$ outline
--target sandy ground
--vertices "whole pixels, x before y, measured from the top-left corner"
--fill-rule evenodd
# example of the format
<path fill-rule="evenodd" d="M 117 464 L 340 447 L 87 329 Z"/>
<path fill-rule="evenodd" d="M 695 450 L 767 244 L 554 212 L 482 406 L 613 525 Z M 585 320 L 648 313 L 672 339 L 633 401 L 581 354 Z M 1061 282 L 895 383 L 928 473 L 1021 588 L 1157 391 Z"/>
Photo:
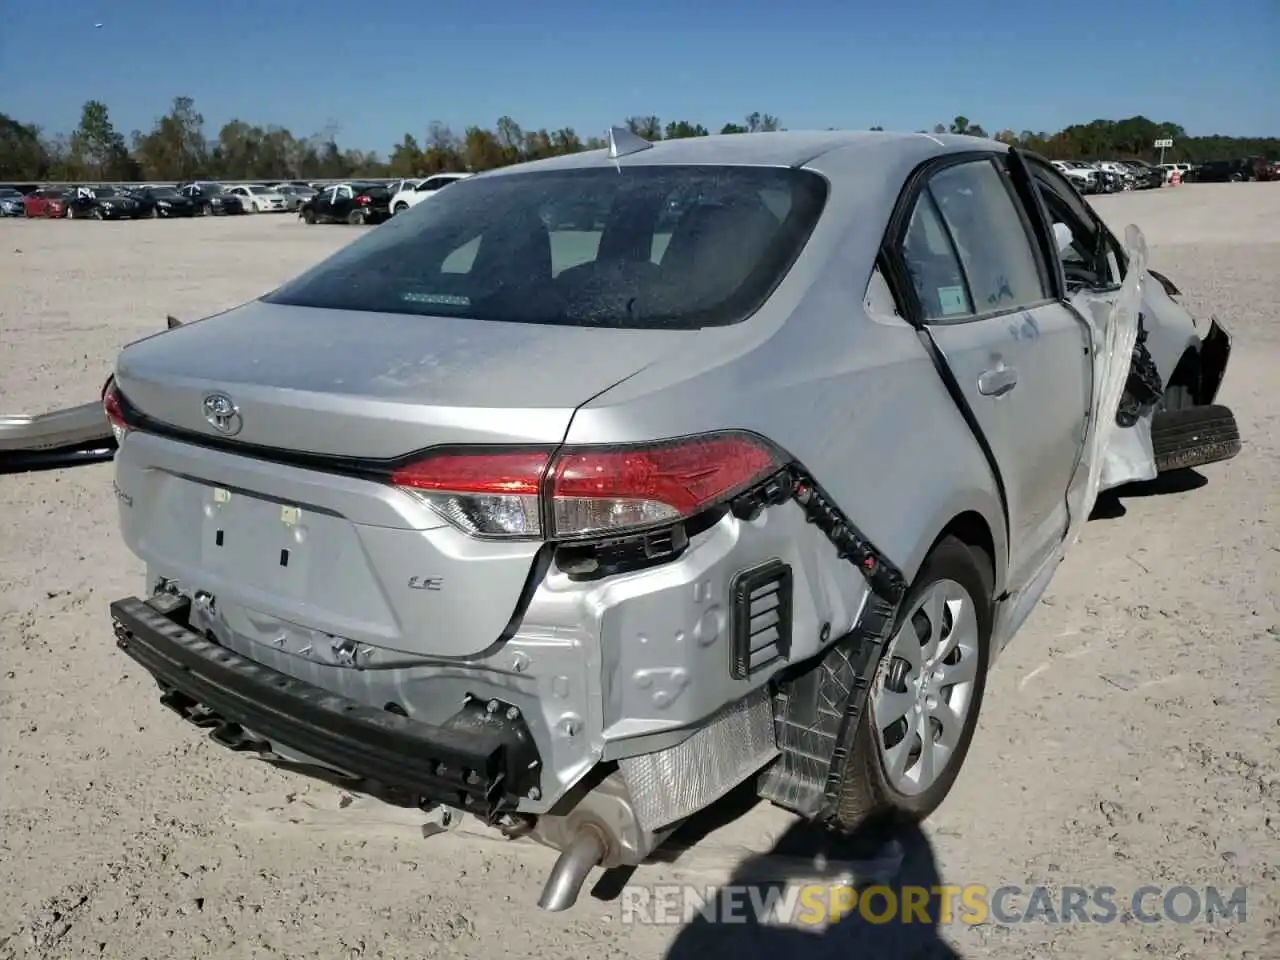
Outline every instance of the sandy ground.
<path fill-rule="evenodd" d="M 584 896 L 570 914 L 544 915 L 533 906 L 552 852 L 495 840 L 475 829 L 423 840 L 416 817 L 291 776 L 219 748 L 159 707 L 154 685 L 113 648 L 106 603 L 140 588 L 141 567 L 117 539 L 109 464 L 0 479 L 0 957 L 456 957 L 863 956 L 1258 958 L 1280 956 L 1277 793 L 1280 522 L 1279 503 L 1280 184 L 1192 185 L 1097 201 L 1115 227 L 1138 221 L 1153 247 L 1153 264 L 1174 276 L 1199 311 L 1217 310 L 1235 333 L 1235 353 L 1221 399 L 1235 408 L 1247 445 L 1242 455 L 1176 490 L 1114 498 L 1089 525 L 1042 604 L 994 671 L 974 748 L 951 798 L 908 844 L 907 874 L 924 883 L 1114 886 L 1121 908 L 1141 885 L 1248 888 L 1246 921 L 1142 924 L 1123 914 L 1113 924 L 996 923 L 901 926 L 848 919 L 820 935 L 622 923 L 620 902 Z M 290 216 L 230 220 L 118 224 L 0 221 L 0 410 L 31 413 L 94 398 L 118 346 L 162 328 L 166 312 L 192 318 L 256 296 L 353 238 L 350 227 L 304 227 Z M 718 883 L 746 858 L 769 851 L 791 819 L 759 804 L 715 827 L 674 863 L 644 866 L 632 883 Z"/>

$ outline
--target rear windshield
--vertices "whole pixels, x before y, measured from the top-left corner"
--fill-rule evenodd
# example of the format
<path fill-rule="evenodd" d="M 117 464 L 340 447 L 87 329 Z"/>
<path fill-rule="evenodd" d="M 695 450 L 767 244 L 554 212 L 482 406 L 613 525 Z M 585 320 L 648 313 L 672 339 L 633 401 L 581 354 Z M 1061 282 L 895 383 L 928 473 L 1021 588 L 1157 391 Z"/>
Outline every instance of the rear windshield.
<path fill-rule="evenodd" d="M 738 322 L 756 310 L 794 262 L 816 223 L 826 198 L 826 182 L 816 174 L 787 167 L 656 166 L 580 169 L 469 178 L 385 224 L 264 298 L 267 302 L 310 307 L 594 327 L 689 329 Z"/>

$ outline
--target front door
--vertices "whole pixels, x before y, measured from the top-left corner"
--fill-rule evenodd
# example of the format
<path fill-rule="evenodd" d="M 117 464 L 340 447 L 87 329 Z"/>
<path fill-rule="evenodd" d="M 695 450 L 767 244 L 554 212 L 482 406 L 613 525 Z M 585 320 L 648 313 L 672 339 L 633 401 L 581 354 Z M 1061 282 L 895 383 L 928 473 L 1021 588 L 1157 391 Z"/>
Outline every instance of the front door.
<path fill-rule="evenodd" d="M 898 253 L 912 282 L 919 315 L 948 366 L 988 448 L 1002 482 L 1009 520 L 1009 586 L 1014 592 L 1026 585 L 1060 544 L 1067 531 L 1069 517 L 1067 493 L 1083 448 L 1092 387 L 1088 328 L 1057 294 L 1052 264 L 1046 263 L 1032 226 L 1039 214 L 1023 205 L 999 156 L 968 155 L 935 170 L 919 192 Z"/>

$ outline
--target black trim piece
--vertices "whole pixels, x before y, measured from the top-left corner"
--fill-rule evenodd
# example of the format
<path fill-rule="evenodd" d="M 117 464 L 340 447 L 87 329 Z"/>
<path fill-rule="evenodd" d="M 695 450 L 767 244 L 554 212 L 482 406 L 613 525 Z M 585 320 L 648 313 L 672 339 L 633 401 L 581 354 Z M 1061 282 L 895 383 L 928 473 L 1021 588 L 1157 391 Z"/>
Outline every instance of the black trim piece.
<path fill-rule="evenodd" d="M 875 671 L 909 587 L 902 572 L 878 551 L 801 465 L 795 464 L 732 505 L 736 516 L 751 516 L 764 507 L 795 500 L 836 549 L 839 556 L 855 566 L 871 588 L 857 627 L 834 643 L 816 660 L 792 666 L 775 678 L 774 699 L 775 736 L 781 755 L 759 778 L 756 791 L 762 798 L 808 818 L 830 824 L 837 811 L 848 759 Z"/>
<path fill-rule="evenodd" d="M 428 457 L 456 452 L 473 454 L 496 453 L 546 452 L 551 456 L 559 447 L 560 443 L 493 445 L 446 444 L 417 450 L 392 458 L 360 458 L 285 449 L 214 436 L 175 426 L 151 417 L 139 410 L 117 386 L 117 394 L 125 423 L 129 428 L 186 444 L 270 463 L 385 482 L 391 473 Z"/>
<path fill-rule="evenodd" d="M 1202 342 L 1199 354 L 1199 396 L 1195 398 L 1199 404 L 1215 404 L 1230 359 L 1232 348 L 1232 337 L 1216 316 L 1211 318 L 1210 328 Z"/>
<path fill-rule="evenodd" d="M 1148 267 L 1147 272 L 1161 284 L 1167 295 L 1171 298 L 1181 296 L 1181 292 L 1173 282 L 1168 277 L 1161 273 Z"/>
<path fill-rule="evenodd" d="M 1050 287 L 1050 295 L 1058 301 L 1066 297 L 1065 278 L 1052 230 L 1052 223 L 1038 185 L 1021 152 L 1012 146 L 1006 155 L 1006 165 L 1001 169 L 1006 178 L 1025 229 L 1030 231 L 1036 242 L 1038 267 L 1042 278 Z"/>
<path fill-rule="evenodd" d="M 474 699 L 444 725 L 430 725 L 352 700 L 268 668 L 196 634 L 187 627 L 190 599 L 161 593 L 148 602 L 135 598 L 124 598 L 109 605 L 119 648 L 153 675 L 164 692 L 163 701 L 193 723 L 210 729 L 215 739 L 234 749 L 270 752 L 272 741 L 363 780 L 417 797 L 420 803 L 437 803 L 471 812 L 490 822 L 515 809 L 521 797 L 537 785 L 541 767 L 536 748 L 521 718 L 508 719 L 505 709 L 490 713 Z"/>
<path fill-rule="evenodd" d="M 0 475 L 67 468 L 84 465 L 109 462 L 115 458 L 116 441 L 112 438 L 106 441 L 88 442 L 83 445 L 52 450 L 0 452 Z"/>
<path fill-rule="evenodd" d="M 732 628 L 730 675 L 735 679 L 744 680 L 777 661 L 789 657 L 792 643 L 793 609 L 793 573 L 791 567 L 780 559 L 774 559 L 736 574 L 730 586 Z M 754 623 L 753 608 L 757 598 L 752 596 L 766 587 L 773 587 L 777 605 L 770 610 L 776 614 L 775 635 L 768 645 L 772 647 L 772 654 L 768 659 L 753 663 L 753 655 L 762 651 L 753 649 L 753 642 L 759 629 Z"/>

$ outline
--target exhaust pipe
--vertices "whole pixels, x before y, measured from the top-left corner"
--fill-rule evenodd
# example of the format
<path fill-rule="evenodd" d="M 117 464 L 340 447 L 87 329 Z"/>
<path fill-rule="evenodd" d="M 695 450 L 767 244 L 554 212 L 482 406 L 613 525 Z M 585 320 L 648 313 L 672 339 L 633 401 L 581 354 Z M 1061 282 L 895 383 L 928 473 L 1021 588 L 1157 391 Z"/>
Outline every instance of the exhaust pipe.
<path fill-rule="evenodd" d="M 573 906 L 591 870 L 603 860 L 607 851 L 605 839 L 597 827 L 583 826 L 570 845 L 561 854 L 550 873 L 539 901 L 539 907 L 550 912 L 564 911 Z"/>

